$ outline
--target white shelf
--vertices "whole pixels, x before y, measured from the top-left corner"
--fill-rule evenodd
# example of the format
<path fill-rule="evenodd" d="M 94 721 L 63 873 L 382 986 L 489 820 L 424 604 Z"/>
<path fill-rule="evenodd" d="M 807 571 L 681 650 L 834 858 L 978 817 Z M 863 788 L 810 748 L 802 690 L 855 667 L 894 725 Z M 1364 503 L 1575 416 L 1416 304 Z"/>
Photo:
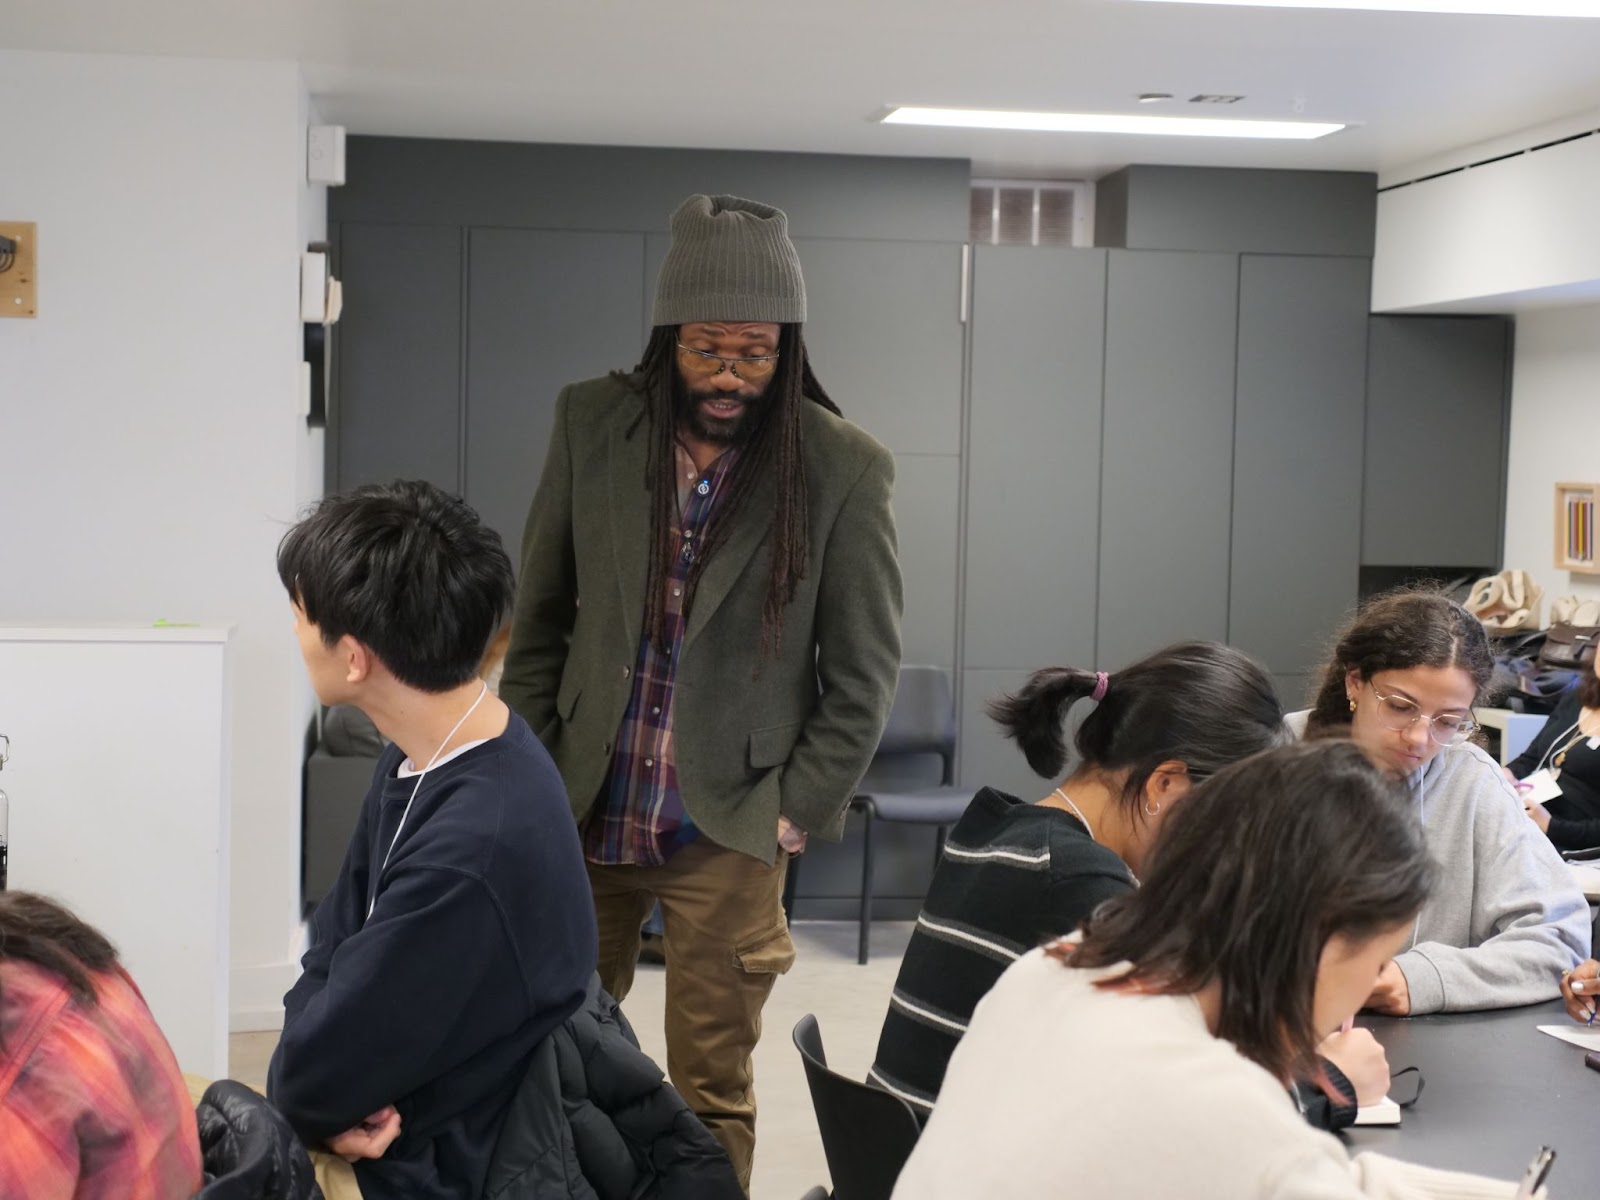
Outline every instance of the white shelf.
<path fill-rule="evenodd" d="M 229 624 L 160 624 L 29 621 L 0 621 L 0 642 L 90 642 L 113 643 L 151 642 L 191 642 L 224 643 L 232 637 L 233 626 Z"/>

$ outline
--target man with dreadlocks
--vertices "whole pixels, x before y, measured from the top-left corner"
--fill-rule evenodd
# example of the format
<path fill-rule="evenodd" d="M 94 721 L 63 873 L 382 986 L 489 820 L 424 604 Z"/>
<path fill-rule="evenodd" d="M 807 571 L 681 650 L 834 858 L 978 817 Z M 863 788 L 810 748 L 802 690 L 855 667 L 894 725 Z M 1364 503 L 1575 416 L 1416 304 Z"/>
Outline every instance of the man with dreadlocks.
<path fill-rule="evenodd" d="M 787 861 L 811 834 L 834 840 L 887 719 L 899 667 L 902 588 L 891 509 L 892 457 L 841 415 L 810 369 L 801 332 L 806 303 L 800 268 L 783 211 L 733 196 L 693 196 L 676 211 L 655 300 L 653 331 L 636 371 L 568 386 L 559 397 L 550 448 L 525 529 L 519 589 L 500 694 L 538 731 L 562 771 L 581 830 L 599 925 L 599 968 L 604 986 L 621 1000 L 632 985 L 643 923 L 659 900 L 668 968 L 666 1033 L 671 1081 L 726 1147 L 747 1189 L 754 1147 L 752 1060 L 764 1001 L 795 955 L 780 902 Z"/>

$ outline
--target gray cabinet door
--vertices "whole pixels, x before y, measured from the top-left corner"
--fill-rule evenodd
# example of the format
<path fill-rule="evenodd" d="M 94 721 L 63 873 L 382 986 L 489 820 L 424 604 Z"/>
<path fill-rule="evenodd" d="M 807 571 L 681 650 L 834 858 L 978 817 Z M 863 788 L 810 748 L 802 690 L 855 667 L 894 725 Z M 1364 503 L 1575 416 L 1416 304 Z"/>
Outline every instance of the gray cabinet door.
<path fill-rule="evenodd" d="M 1106 266 L 1105 251 L 979 246 L 974 248 L 967 480 L 963 703 L 961 766 L 964 783 L 1024 787 L 1031 774 L 1014 746 L 1004 740 L 982 714 L 982 704 L 993 692 L 1017 685 L 1031 670 L 1054 664 L 1092 665 L 1094 655 Z"/>
<path fill-rule="evenodd" d="M 1237 255 L 1202 253 L 1114 251 L 1109 253 L 1100 532 L 1098 667 L 1111 671 L 1174 641 L 1191 638 L 1224 639 L 1227 633 L 1238 268 Z M 1063 466 L 1077 470 L 1076 454 Z"/>
<path fill-rule="evenodd" d="M 557 395 L 564 385 L 636 365 L 644 345 L 637 332 L 644 273 L 644 236 L 640 234 L 494 229 L 470 230 L 468 291 L 471 317 L 467 346 L 465 497 L 502 536 L 515 559 L 527 513 L 548 446 Z"/>
<path fill-rule="evenodd" d="M 1361 563 L 1388 566 L 1489 566 L 1501 563 L 1512 326 L 1504 317 L 1375 316 L 1370 319 L 1364 500 Z"/>
<path fill-rule="evenodd" d="M 807 289 L 806 343 L 818 378 L 845 414 L 895 453 L 897 465 L 894 507 L 905 587 L 905 610 L 902 624 L 904 661 L 954 666 L 958 587 L 957 571 L 964 332 L 960 317 L 961 251 L 957 244 L 876 240 L 800 238 L 796 240 Z"/>
<path fill-rule="evenodd" d="M 846 415 L 898 454 L 960 455 L 963 330 L 960 318 L 961 247 L 945 243 L 801 238 L 796 241 L 805 277 L 807 294 L 806 340 L 819 377 Z"/>
<path fill-rule="evenodd" d="M 329 484 L 335 490 L 400 478 L 425 479 L 453 492 L 460 490 L 462 275 L 459 227 L 345 224 L 340 231 L 339 271 L 344 285 L 344 315 L 337 329 L 338 387 L 330 420 Z"/>
<path fill-rule="evenodd" d="M 1104 251 L 977 246 L 974 254 L 967 518 L 967 583 L 965 597 L 965 667 L 1032 669 L 1056 663 L 1090 666 L 1094 651 L 1100 465 L 1102 366 L 1106 256 Z"/>
<path fill-rule="evenodd" d="M 1281 676 L 1300 676 L 1315 669 L 1325 642 L 1356 602 L 1360 535 L 1359 484 L 1361 477 L 1369 261 L 1352 258 L 1247 255 L 1241 260 L 1229 640 Z"/>

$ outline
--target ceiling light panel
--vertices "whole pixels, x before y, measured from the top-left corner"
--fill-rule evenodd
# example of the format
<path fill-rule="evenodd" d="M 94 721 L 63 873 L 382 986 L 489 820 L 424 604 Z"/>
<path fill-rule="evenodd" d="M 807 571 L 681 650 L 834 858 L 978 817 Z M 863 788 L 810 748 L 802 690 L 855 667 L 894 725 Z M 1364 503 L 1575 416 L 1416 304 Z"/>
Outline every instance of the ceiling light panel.
<path fill-rule="evenodd" d="M 914 125 L 1023 131 L 1104 134 L 1129 134 L 1194 137 L 1309 140 L 1322 137 L 1346 127 L 1342 124 L 1326 123 L 1140 115 L 1019 111 L 1003 111 L 916 107 L 897 107 L 881 120 L 886 124 Z"/>
<path fill-rule="evenodd" d="M 1148 2 L 1222 5 L 1232 7 L 1253 7 L 1429 13 L 1434 14 L 1588 18 L 1600 18 L 1600 0 L 1144 0 Z"/>

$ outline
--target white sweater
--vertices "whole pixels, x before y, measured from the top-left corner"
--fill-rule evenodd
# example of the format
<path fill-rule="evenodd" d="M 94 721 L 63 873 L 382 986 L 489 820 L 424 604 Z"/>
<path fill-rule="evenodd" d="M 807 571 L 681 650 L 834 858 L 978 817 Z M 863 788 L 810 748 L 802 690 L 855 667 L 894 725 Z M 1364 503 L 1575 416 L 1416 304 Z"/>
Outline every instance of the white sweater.
<path fill-rule="evenodd" d="M 938 1104 L 895 1189 L 894 1200 L 970 1200 L 980 1197 L 1188 1200 L 1331 1200 L 1366 1196 L 1418 1200 L 1510 1198 L 1516 1185 L 1410 1165 L 1370 1153 L 1351 1158 L 1337 1139 L 1306 1124 L 1282 1083 L 1209 1032 L 1194 998 L 1124 994 L 1095 988 L 1091 981 L 1109 972 L 1070 969 L 1036 949 L 1011 966 L 976 1009 L 972 1023 L 951 1059 Z"/>

